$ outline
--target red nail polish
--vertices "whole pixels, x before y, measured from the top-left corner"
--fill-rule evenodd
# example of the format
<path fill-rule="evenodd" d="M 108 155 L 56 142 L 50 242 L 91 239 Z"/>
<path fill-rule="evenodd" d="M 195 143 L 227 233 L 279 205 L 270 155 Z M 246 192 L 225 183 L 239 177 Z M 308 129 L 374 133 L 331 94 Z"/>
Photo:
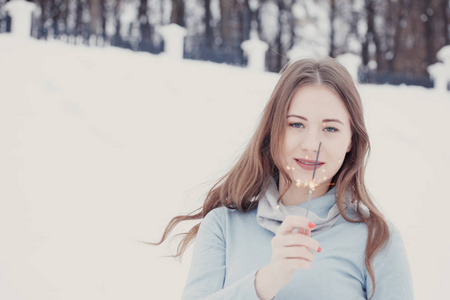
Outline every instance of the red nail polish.
<path fill-rule="evenodd" d="M 321 247 L 319 247 L 317 251 L 319 254 L 322 250 Z"/>
<path fill-rule="evenodd" d="M 315 224 L 314 224 L 311 222 L 309 222 L 308 227 L 312 229 L 315 228 Z"/>

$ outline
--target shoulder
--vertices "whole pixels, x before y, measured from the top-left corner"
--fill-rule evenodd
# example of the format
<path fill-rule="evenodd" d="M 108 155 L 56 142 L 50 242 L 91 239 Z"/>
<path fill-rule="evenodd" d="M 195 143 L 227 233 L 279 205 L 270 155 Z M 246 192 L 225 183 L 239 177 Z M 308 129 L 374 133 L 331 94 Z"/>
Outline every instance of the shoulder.
<path fill-rule="evenodd" d="M 208 212 L 206 216 L 204 218 L 202 222 L 222 222 L 225 216 L 225 215 L 229 209 L 225 207 L 218 207 Z"/>
<path fill-rule="evenodd" d="M 392 222 L 388 221 L 387 222 L 389 230 L 389 239 L 385 245 L 385 246 L 380 252 L 380 254 L 385 253 L 391 253 L 396 255 L 401 254 L 399 255 L 404 255 L 405 249 L 402 236 L 401 237 L 401 233 L 399 230 Z"/>
<path fill-rule="evenodd" d="M 335 225 L 336 229 L 340 234 L 344 234 L 347 238 L 346 240 L 354 246 L 365 249 L 369 233 L 369 229 L 366 223 L 362 222 L 350 222 L 341 216 Z M 384 255 L 390 253 L 394 253 L 398 250 L 403 250 L 403 242 L 401 234 L 398 228 L 389 220 L 385 220 L 388 227 L 389 237 L 377 253 L 379 253 L 375 256 Z M 377 233 L 375 231 L 375 236 Z"/>
<path fill-rule="evenodd" d="M 214 209 L 207 213 L 207 214 L 204 219 L 204 221 L 208 220 L 208 222 L 212 221 L 217 222 L 225 222 L 230 219 L 245 219 L 250 218 L 255 215 L 256 211 L 257 210 L 253 210 L 249 212 L 245 213 L 240 211 L 236 209 L 233 209 L 222 206 Z"/>
<path fill-rule="evenodd" d="M 338 220 L 337 224 L 341 225 L 347 228 L 345 229 L 349 231 L 350 231 L 354 234 L 363 235 L 367 236 L 368 234 L 368 227 L 366 223 L 362 222 L 349 222 L 342 217 Z M 387 220 L 385 220 L 386 223 L 388 227 L 389 233 L 390 239 L 389 237 L 388 243 L 389 245 L 391 240 L 396 241 L 402 240 L 401 239 L 401 234 L 399 230 L 391 221 Z"/>
<path fill-rule="evenodd" d="M 207 213 L 207 214 L 204 218 L 201 223 L 201 227 L 208 226 L 212 226 L 217 228 L 221 228 L 223 230 L 228 227 L 233 226 L 233 227 L 252 222 L 256 221 L 256 209 L 249 212 L 245 213 L 238 210 L 225 207 L 219 207 L 214 209 Z"/>
<path fill-rule="evenodd" d="M 226 222 L 225 219 L 226 208 L 224 207 L 220 207 L 214 209 L 207 213 L 205 217 L 203 219 L 200 224 L 199 232 L 200 236 L 203 232 L 210 232 L 223 236 L 224 234 L 224 230 Z"/>
<path fill-rule="evenodd" d="M 238 210 L 225 207 L 220 207 L 212 210 L 207 214 L 201 223 L 200 230 L 205 231 L 213 231 L 215 234 L 220 236 L 224 239 L 235 239 L 237 235 L 239 236 L 244 235 L 244 232 L 251 232 L 255 233 L 264 230 L 257 222 L 256 213 L 256 209 L 245 213 Z"/>
<path fill-rule="evenodd" d="M 384 265 L 386 264 L 392 266 L 396 265 L 398 263 L 403 264 L 407 263 L 407 258 L 405 246 L 400 232 L 398 228 L 390 221 L 386 221 L 388 227 L 389 233 L 389 237 L 381 247 L 375 254 L 374 259 L 375 269 L 380 265 Z"/>
<path fill-rule="evenodd" d="M 392 299 L 393 295 L 395 295 L 397 299 L 413 299 L 413 291 L 411 274 L 408 257 L 400 232 L 396 226 L 392 223 L 388 221 L 390 236 L 388 242 L 375 255 L 373 262 L 373 269 L 376 282 L 375 299 Z M 372 290 L 373 286 L 370 279 L 368 282 L 368 290 Z M 370 278 L 367 272 L 367 279 Z"/>

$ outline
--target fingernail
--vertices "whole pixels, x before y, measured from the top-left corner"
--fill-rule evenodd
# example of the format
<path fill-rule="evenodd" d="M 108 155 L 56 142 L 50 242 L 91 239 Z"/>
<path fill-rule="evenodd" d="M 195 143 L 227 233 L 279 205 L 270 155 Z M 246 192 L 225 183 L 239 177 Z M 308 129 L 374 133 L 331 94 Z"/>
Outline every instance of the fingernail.
<path fill-rule="evenodd" d="M 315 228 L 315 224 L 314 224 L 311 222 L 309 222 L 308 227 L 312 229 L 313 228 Z"/>
<path fill-rule="evenodd" d="M 321 247 L 319 247 L 317 251 L 319 254 L 322 250 Z"/>

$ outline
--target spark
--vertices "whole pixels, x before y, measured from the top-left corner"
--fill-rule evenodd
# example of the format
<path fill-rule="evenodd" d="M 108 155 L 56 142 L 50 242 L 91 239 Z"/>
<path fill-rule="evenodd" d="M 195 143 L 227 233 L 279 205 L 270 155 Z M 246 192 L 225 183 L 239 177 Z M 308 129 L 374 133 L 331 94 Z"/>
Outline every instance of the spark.
<path fill-rule="evenodd" d="M 290 166 L 286 166 L 286 169 L 289 170 L 291 169 Z"/>

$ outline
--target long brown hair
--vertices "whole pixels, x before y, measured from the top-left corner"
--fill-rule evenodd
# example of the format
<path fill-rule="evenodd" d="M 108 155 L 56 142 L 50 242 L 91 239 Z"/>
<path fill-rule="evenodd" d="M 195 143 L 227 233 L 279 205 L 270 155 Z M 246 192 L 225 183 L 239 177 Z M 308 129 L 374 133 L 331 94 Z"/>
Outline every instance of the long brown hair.
<path fill-rule="evenodd" d="M 375 255 L 387 242 L 389 238 L 388 226 L 381 213 L 374 204 L 365 186 L 364 180 L 365 164 L 370 151 L 370 145 L 364 120 L 361 99 L 351 76 L 345 68 L 330 57 L 319 61 L 311 59 L 302 59 L 287 66 L 277 84 L 264 110 L 257 129 L 241 157 L 236 163 L 210 190 L 207 195 L 202 207 L 186 215 L 180 215 L 173 218 L 167 226 L 160 241 L 152 245 L 158 245 L 165 241 L 174 228 L 181 222 L 188 220 L 200 220 L 215 208 L 223 206 L 244 212 L 248 212 L 256 208 L 259 199 L 267 188 L 271 177 L 277 174 L 284 177 L 289 186 L 292 181 L 279 160 L 284 133 L 286 116 L 291 99 L 296 90 L 303 85 L 312 84 L 326 86 L 340 96 L 350 116 L 350 124 L 352 132 L 352 145 L 338 173 L 333 177 L 332 184 L 336 185 L 337 203 L 341 214 L 347 222 L 359 223 L 364 222 L 368 228 L 368 236 L 365 254 L 365 265 L 371 278 L 375 292 L 375 281 L 372 262 Z M 200 224 L 196 224 L 189 232 L 183 233 L 175 257 L 181 256 L 196 237 Z M 350 195 L 352 203 L 357 207 L 356 218 L 347 215 L 347 207 L 343 198 L 346 193 Z"/>

